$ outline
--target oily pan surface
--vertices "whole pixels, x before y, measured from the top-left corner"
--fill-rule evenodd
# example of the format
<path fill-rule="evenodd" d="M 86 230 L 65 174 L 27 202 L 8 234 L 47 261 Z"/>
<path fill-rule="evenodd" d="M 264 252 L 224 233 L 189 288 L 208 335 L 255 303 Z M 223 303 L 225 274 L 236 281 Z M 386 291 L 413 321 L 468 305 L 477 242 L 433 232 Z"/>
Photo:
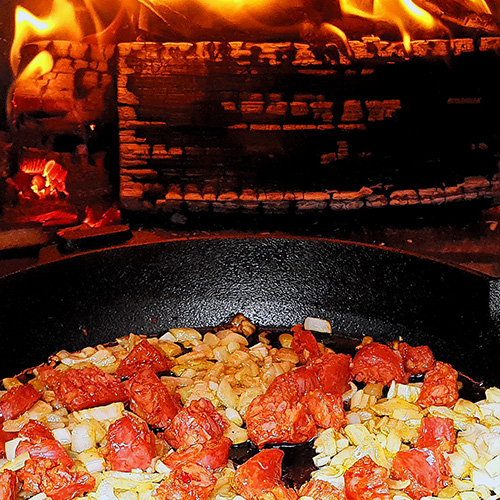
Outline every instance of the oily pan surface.
<path fill-rule="evenodd" d="M 495 308 L 490 305 L 491 283 L 483 276 L 410 255 L 359 245 L 323 240 L 253 238 L 184 240 L 97 252 L 36 268 L 0 279 L 0 329 L 4 344 L 8 349 L 3 350 L 1 376 L 8 376 L 44 361 L 51 354 L 61 349 L 75 350 L 109 341 L 127 332 L 157 334 L 179 326 L 201 327 L 220 324 L 228 319 L 228 312 L 240 312 L 262 327 L 280 326 L 285 328 L 311 315 L 331 320 L 335 333 L 358 338 L 369 335 L 380 341 L 388 341 L 400 336 L 413 345 L 429 344 L 437 358 L 446 360 L 459 370 L 478 380 L 494 384 L 499 377 L 494 357 L 484 353 L 498 352 L 498 339 L 495 334 Z"/>

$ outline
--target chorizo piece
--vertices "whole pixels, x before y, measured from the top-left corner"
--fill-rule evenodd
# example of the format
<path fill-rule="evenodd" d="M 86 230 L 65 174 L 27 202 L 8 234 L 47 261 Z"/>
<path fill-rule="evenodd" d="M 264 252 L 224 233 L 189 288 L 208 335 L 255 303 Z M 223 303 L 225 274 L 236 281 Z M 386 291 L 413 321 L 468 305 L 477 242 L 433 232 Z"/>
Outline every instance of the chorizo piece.
<path fill-rule="evenodd" d="M 291 500 L 299 498 L 295 491 L 285 487 L 281 479 L 281 466 L 284 454 L 283 450 L 275 449 L 265 449 L 249 459 L 237 469 L 234 478 L 234 485 L 236 492 L 247 500 L 257 500 L 260 498 L 276 498 L 282 500 Z"/>
<path fill-rule="evenodd" d="M 16 486 L 17 482 L 16 475 L 13 471 L 7 470 L 0 472 L 0 500 L 16 500 Z"/>
<path fill-rule="evenodd" d="M 405 371 L 402 358 L 398 351 L 395 351 L 388 346 L 377 342 L 373 342 L 361 348 L 356 354 L 353 360 L 352 374 L 355 380 L 359 382 L 372 383 L 380 383 L 386 386 L 390 385 L 393 381 L 399 383 L 407 383 L 408 379 L 408 375 Z"/>
<path fill-rule="evenodd" d="M 276 390 L 271 394 L 266 394 L 256 397 L 249 406 L 246 413 L 246 420 L 248 435 L 251 441 L 261 448 L 266 444 L 273 444 L 288 443 L 295 444 L 310 441 L 318 433 L 314 420 L 308 413 L 305 406 L 297 400 L 289 400 L 286 394 L 278 394 Z"/>
<path fill-rule="evenodd" d="M 127 357 L 122 360 L 115 374 L 120 377 L 130 377 L 135 375 L 148 368 L 157 373 L 170 370 L 172 364 L 159 349 L 155 348 L 147 339 L 145 339 L 137 344 L 127 356 Z"/>
<path fill-rule="evenodd" d="M 127 398 L 124 388 L 117 378 L 100 370 L 99 368 L 93 366 L 80 369 L 71 369 L 61 372 L 48 367 L 40 368 L 40 377 L 54 392 L 57 399 L 71 412 L 94 407 L 106 405 L 115 402 L 125 402 Z"/>
<path fill-rule="evenodd" d="M 344 410 L 342 396 L 338 394 L 328 394 L 318 389 L 307 393 L 301 398 L 301 402 L 305 405 L 307 411 L 313 418 L 317 426 L 325 429 L 332 428 L 338 431 L 347 424 L 346 414 Z"/>
<path fill-rule="evenodd" d="M 447 482 L 451 475 L 449 467 L 444 457 L 440 452 L 427 449 L 420 449 L 415 448 L 398 452 L 394 458 L 392 468 L 392 473 L 397 479 L 410 480 L 410 485 L 403 490 L 414 500 L 419 500 L 423 497 L 437 495 L 438 492 L 447 485 Z"/>
<path fill-rule="evenodd" d="M 215 440 L 211 440 L 204 443 L 194 444 L 184 449 L 168 454 L 162 461 L 168 468 L 172 469 L 179 464 L 186 463 L 196 463 L 212 470 L 219 468 L 227 464 L 229 456 L 229 452 L 232 442 L 229 438 L 223 436 L 219 439 Z"/>
<path fill-rule="evenodd" d="M 75 497 L 94 490 L 95 486 L 95 480 L 89 473 L 72 471 L 67 467 L 60 463 L 49 459 L 28 459 L 25 464 L 24 468 L 18 473 L 20 479 L 23 483 L 23 489 L 32 493 L 38 493 L 43 492 L 53 500 L 69 500 Z"/>
<path fill-rule="evenodd" d="M 167 388 L 158 377 L 151 369 L 148 368 L 129 379 L 124 385 L 130 401 L 130 409 L 146 421 L 151 426 L 155 428 L 164 429 L 168 427 L 175 416 L 181 409 L 180 402 L 171 395 Z"/>
<path fill-rule="evenodd" d="M 168 477 L 161 482 L 154 497 L 159 500 L 206 500 L 215 487 L 217 481 L 215 476 L 209 470 L 202 466 L 194 463 L 188 463 L 184 464 L 180 464 L 173 469 Z"/>
<path fill-rule="evenodd" d="M 308 497 L 314 500 L 345 500 L 345 496 L 344 492 L 340 490 L 333 485 L 323 480 L 313 479 L 303 484 L 299 491 L 299 497 Z"/>
<path fill-rule="evenodd" d="M 324 392 L 334 394 L 342 394 L 349 389 L 349 383 L 351 380 L 351 359 L 350 355 L 327 352 L 322 356 L 309 364 L 308 367 L 316 372 L 319 382 L 319 386 Z"/>
<path fill-rule="evenodd" d="M 389 471 L 385 468 L 376 464 L 368 455 L 356 461 L 344 474 L 346 496 L 348 500 L 390 500 L 393 498 L 390 494 L 387 482 Z"/>
<path fill-rule="evenodd" d="M 451 407 L 457 402 L 459 397 L 458 390 L 458 373 L 448 363 L 436 362 L 435 366 L 425 375 L 424 380 L 417 403 L 423 407 L 436 406 L 442 406 Z"/>
<path fill-rule="evenodd" d="M 23 413 L 28 410 L 41 398 L 41 394 L 30 384 L 26 384 L 20 386 L 14 387 L 6 392 L 0 399 L 0 423 L 9 420 L 18 418 Z"/>
<path fill-rule="evenodd" d="M 192 401 L 189 405 L 178 412 L 172 420 L 171 425 L 165 430 L 164 435 L 168 443 L 175 449 L 184 448 L 197 443 L 203 443 L 215 439 L 219 439 L 223 436 L 224 432 L 227 427 L 227 423 L 224 418 L 217 412 L 214 406 L 209 400 L 202 399 Z"/>
<path fill-rule="evenodd" d="M 293 336 L 291 347 L 299 356 L 299 361 L 303 364 L 307 363 L 310 360 L 318 358 L 320 354 L 319 346 L 317 341 L 313 334 L 308 330 L 304 330 L 302 325 L 296 325 L 292 328 Z"/>
<path fill-rule="evenodd" d="M 456 434 L 453 420 L 449 418 L 427 416 L 422 419 L 418 434 L 416 445 L 417 448 L 425 448 L 442 452 L 453 453 L 456 445 Z"/>
<path fill-rule="evenodd" d="M 413 375 L 423 374 L 432 369 L 435 363 L 435 360 L 431 350 L 428 346 L 419 346 L 413 347 L 406 343 L 402 342 L 398 344 L 398 350 L 402 357 L 405 370 L 408 374 Z"/>
<path fill-rule="evenodd" d="M 127 412 L 123 417 L 117 420 L 110 425 L 108 433 L 108 440 L 104 453 L 107 457 L 110 463 L 112 469 L 118 471 L 129 472 L 133 469 L 147 469 L 156 455 L 155 440 L 153 433 L 149 429 L 147 424 L 138 417 Z"/>

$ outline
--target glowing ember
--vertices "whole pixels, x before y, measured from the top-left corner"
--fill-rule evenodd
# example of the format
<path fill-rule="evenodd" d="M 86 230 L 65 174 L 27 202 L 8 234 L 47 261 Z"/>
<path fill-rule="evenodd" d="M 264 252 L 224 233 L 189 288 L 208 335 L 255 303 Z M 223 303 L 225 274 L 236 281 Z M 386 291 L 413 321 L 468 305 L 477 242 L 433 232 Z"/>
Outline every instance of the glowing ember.
<path fill-rule="evenodd" d="M 67 172 L 61 165 L 52 160 L 46 161 L 39 159 L 33 160 L 25 160 L 20 167 L 21 172 L 32 175 L 31 182 L 29 186 L 31 190 L 38 198 L 57 197 L 61 195 L 69 196 L 65 184 Z M 18 185 L 21 196 L 27 197 L 31 197 L 31 194 L 27 192 Z"/>
<path fill-rule="evenodd" d="M 82 223 L 85 224 L 92 228 L 98 228 L 120 223 L 121 221 L 121 215 L 119 210 L 113 207 L 109 208 L 103 213 L 102 209 L 91 207 L 86 207 L 86 217 Z"/>

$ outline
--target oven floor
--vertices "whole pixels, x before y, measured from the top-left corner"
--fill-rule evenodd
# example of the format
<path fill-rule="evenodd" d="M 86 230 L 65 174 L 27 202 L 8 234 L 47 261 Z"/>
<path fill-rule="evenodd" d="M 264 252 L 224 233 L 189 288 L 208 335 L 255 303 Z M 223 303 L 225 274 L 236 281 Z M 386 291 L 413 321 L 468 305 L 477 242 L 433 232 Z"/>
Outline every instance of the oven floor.
<path fill-rule="evenodd" d="M 187 217 L 173 217 L 163 226 L 154 225 L 156 221 L 147 221 L 133 216 L 125 217 L 132 231 L 132 237 L 125 243 L 118 245 L 102 243 L 99 248 L 157 242 L 180 238 L 200 237 L 212 235 L 219 236 L 252 235 L 322 237 L 364 243 L 397 249 L 461 266 L 500 278 L 500 210 L 495 207 L 469 213 L 465 210 L 462 214 L 455 210 L 453 216 L 434 213 L 396 219 L 372 220 L 366 218 L 338 216 L 325 218 L 312 214 L 306 218 L 297 219 L 283 218 L 262 218 L 215 221 L 212 217 L 209 223 L 204 219 L 191 220 Z M 35 265 L 55 261 L 83 251 L 75 251 L 64 254 L 59 251 L 52 232 L 46 239 L 47 243 L 26 245 L 20 242 L 18 247 L 5 251 L 0 247 L 0 276 Z M 3 236 L 9 238 L 9 233 L 4 231 Z"/>

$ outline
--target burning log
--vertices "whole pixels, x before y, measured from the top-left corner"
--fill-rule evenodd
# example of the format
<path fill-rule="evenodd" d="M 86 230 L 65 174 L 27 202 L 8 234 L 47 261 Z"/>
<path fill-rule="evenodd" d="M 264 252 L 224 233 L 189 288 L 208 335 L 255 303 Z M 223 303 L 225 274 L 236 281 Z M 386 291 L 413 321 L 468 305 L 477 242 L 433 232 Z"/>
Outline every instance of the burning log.
<path fill-rule="evenodd" d="M 474 32 L 483 36 L 494 36 L 500 34 L 500 26 L 497 19 L 489 12 L 481 12 L 474 11 L 468 8 L 461 2 L 454 0 L 416 0 L 417 4 L 443 22 L 443 23 L 451 28 L 459 28 L 461 34 Z"/>

